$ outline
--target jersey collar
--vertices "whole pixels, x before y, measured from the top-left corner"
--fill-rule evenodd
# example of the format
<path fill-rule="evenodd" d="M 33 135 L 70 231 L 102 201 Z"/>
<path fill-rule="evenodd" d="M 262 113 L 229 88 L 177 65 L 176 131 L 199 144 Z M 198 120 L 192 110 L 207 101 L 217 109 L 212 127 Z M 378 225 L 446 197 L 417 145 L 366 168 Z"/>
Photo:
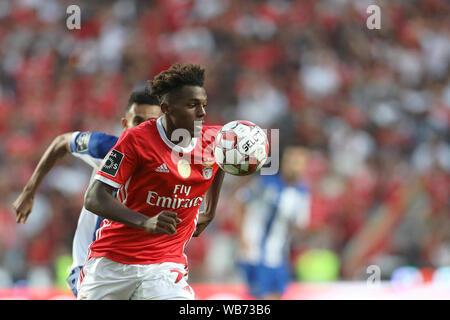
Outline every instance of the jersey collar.
<path fill-rule="evenodd" d="M 173 143 L 174 142 L 170 141 L 166 135 L 166 133 L 162 123 L 162 116 L 157 119 L 156 123 L 159 134 L 163 141 L 172 149 L 177 152 L 187 153 L 191 152 L 195 148 L 198 138 L 192 138 L 189 145 L 186 147 L 182 147 Z"/>

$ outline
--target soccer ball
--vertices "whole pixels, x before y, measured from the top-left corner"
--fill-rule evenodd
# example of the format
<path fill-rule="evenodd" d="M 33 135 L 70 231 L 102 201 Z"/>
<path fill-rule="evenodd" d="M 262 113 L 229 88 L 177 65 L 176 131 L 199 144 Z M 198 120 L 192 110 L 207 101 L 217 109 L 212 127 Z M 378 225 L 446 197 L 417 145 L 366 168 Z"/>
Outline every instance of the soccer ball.
<path fill-rule="evenodd" d="M 215 138 L 213 150 L 215 161 L 224 171 L 233 175 L 242 176 L 251 174 L 257 171 L 263 166 L 267 159 L 269 150 L 269 145 L 267 137 L 263 130 L 258 126 L 252 122 L 241 120 L 235 120 L 226 124 L 220 129 Z"/>

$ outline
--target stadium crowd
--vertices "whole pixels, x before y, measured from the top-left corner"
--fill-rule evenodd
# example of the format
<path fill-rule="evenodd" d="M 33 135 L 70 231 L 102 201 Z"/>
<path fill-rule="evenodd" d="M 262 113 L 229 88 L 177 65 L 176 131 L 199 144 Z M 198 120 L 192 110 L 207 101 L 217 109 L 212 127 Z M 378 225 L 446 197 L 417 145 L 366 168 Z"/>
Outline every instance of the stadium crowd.
<path fill-rule="evenodd" d="M 81 10 L 81 29 L 68 30 L 66 8 L 75 1 L 41 0 L 0 1 L 0 286 L 22 282 L 52 284 L 56 276 L 56 261 L 71 252 L 72 239 L 91 170 L 80 161 L 65 158 L 41 185 L 33 213 L 25 225 L 17 225 L 11 204 L 30 176 L 42 153 L 55 136 L 64 132 L 88 130 L 120 134 L 120 119 L 131 89 L 176 62 L 195 62 L 207 67 L 206 89 L 209 99 L 207 122 L 220 125 L 235 119 L 248 119 L 267 129 L 280 129 L 279 146 L 297 145 L 304 147 L 308 158 L 301 179 L 310 185 L 313 197 L 311 225 L 306 233 L 295 236 L 292 249 L 292 262 L 310 249 L 323 249 L 335 254 L 339 262 L 339 273 L 335 280 L 365 279 L 366 265 L 378 264 L 387 280 L 395 268 L 405 265 L 434 268 L 450 265 L 450 212 L 449 208 L 450 162 L 449 130 L 450 114 L 450 4 L 444 0 L 381 1 L 334 0 L 247 0 L 158 0 L 76 1 Z M 233 281 L 240 278 L 233 260 L 235 247 L 231 197 L 235 188 L 253 178 L 226 176 L 215 220 L 199 238 L 193 239 L 187 249 L 193 281 Z M 375 2 L 381 9 L 381 29 L 370 30 L 366 27 L 367 7 Z"/>

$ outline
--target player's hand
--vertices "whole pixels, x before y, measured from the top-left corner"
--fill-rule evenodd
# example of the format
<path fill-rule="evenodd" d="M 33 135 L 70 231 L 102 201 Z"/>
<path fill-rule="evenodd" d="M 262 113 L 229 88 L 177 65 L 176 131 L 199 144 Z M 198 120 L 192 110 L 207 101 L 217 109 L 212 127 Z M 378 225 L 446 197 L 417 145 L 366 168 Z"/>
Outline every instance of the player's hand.
<path fill-rule="evenodd" d="M 32 209 L 34 201 L 34 193 L 27 191 L 22 191 L 22 192 L 14 202 L 13 207 L 16 212 L 16 222 L 19 223 L 25 223 Z"/>
<path fill-rule="evenodd" d="M 148 219 L 145 223 L 144 227 L 147 232 L 152 233 L 161 233 L 169 235 L 176 233 L 176 225 L 182 221 L 182 220 L 178 218 L 176 212 L 168 211 L 164 210 L 155 216 Z"/>

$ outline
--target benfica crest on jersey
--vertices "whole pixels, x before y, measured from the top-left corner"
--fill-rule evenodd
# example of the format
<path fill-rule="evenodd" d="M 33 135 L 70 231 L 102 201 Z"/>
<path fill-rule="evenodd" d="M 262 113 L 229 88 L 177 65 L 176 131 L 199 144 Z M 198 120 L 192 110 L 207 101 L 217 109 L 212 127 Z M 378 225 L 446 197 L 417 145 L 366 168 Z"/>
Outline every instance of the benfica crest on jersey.
<path fill-rule="evenodd" d="M 213 171 L 212 165 L 216 162 L 212 161 L 205 161 L 201 163 L 205 168 L 202 169 L 202 174 L 205 179 L 210 179 L 212 177 Z"/>
<path fill-rule="evenodd" d="M 210 179 L 212 177 L 213 169 L 212 167 L 207 167 L 202 170 L 203 177 L 206 179 Z"/>

